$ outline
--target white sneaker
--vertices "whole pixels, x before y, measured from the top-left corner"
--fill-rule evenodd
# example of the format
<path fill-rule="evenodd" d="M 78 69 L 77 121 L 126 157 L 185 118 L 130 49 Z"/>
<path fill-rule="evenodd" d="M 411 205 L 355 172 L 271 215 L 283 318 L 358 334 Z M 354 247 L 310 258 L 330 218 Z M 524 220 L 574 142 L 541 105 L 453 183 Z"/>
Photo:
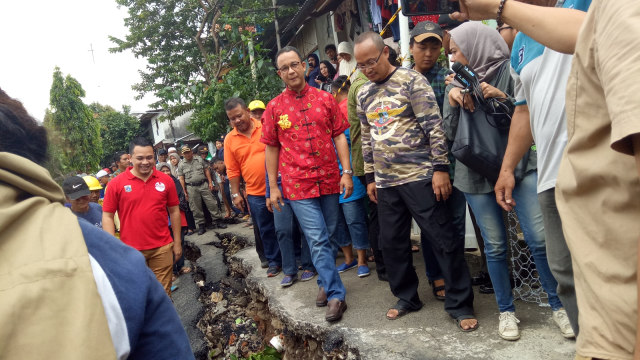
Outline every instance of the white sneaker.
<path fill-rule="evenodd" d="M 561 308 L 561 309 L 554 311 L 552 317 L 556 324 L 560 329 L 563 337 L 568 338 L 575 338 L 575 335 L 570 323 L 565 309 Z"/>
<path fill-rule="evenodd" d="M 518 327 L 519 320 L 515 316 L 515 312 L 501 312 L 499 318 L 499 334 L 503 339 L 508 340 L 518 340 L 520 337 L 520 333 Z"/>

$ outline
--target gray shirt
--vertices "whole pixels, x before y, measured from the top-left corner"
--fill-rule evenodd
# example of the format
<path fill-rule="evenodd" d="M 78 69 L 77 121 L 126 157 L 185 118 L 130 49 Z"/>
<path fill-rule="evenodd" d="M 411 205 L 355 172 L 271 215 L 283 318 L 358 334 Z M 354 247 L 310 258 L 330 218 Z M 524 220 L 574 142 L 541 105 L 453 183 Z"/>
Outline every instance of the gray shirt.
<path fill-rule="evenodd" d="M 470 169 L 458 161 L 455 166 L 454 186 L 463 192 L 467 193 L 476 194 L 489 193 L 493 191 L 495 184 L 476 172 Z M 460 111 L 460 107 L 452 107 L 449 103 L 448 96 L 453 86 L 451 83 L 446 89 L 443 106 L 443 126 L 448 140 L 453 141 L 456 133 L 459 119 Z M 514 100 L 513 96 L 514 90 L 514 83 L 509 70 L 509 62 L 505 62 L 497 75 L 487 83 L 506 93 L 508 97 L 506 104 L 513 110 L 514 106 Z M 526 172 L 536 169 L 537 165 L 536 154 L 531 150 L 527 166 Z"/>

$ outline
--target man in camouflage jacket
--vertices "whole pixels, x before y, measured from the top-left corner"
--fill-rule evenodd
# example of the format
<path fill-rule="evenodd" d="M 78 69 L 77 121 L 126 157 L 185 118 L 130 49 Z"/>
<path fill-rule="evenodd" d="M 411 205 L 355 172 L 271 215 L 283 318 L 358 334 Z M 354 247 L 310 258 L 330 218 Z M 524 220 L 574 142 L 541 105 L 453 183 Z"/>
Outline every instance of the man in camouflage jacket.
<path fill-rule="evenodd" d="M 371 200 L 378 203 L 380 227 L 380 244 L 392 293 L 398 298 L 398 303 L 387 312 L 387 318 L 394 319 L 421 308 L 422 304 L 417 292 L 418 278 L 413 267 L 410 239 L 410 225 L 412 216 L 429 239 L 444 276 L 446 293 L 445 310 L 455 319 L 462 330 L 469 331 L 477 328 L 478 323 L 473 314 L 473 295 L 469 273 L 464 257 L 464 244 L 453 236 L 454 232 L 446 201 L 452 190 L 448 172 L 447 145 L 437 102 L 433 91 L 425 77 L 413 70 L 392 66 L 388 60 L 388 49 L 378 34 L 369 31 L 356 38 L 355 56 L 359 68 L 369 80 L 359 91 L 357 112 L 362 126 L 361 134 L 365 176 L 367 180 L 367 190 Z"/>

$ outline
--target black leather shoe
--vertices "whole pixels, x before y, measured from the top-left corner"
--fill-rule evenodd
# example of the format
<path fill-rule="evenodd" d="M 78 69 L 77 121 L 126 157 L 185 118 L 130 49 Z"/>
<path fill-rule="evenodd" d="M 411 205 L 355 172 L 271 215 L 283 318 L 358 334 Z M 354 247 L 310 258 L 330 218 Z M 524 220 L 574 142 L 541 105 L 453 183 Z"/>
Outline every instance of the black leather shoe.
<path fill-rule="evenodd" d="M 316 306 L 318 307 L 322 307 L 327 305 L 327 296 L 325 291 L 324 288 L 320 287 L 319 290 L 316 300 Z"/>
<path fill-rule="evenodd" d="M 203 235 L 206 231 L 205 226 L 203 225 L 201 225 L 198 232 L 198 235 Z"/>
<path fill-rule="evenodd" d="M 479 286 L 479 292 L 482 294 L 492 294 L 494 293 L 494 289 L 491 283 L 490 282 L 486 284 L 484 284 Z"/>
<path fill-rule="evenodd" d="M 325 317 L 326 321 L 332 322 L 340 320 L 342 317 L 344 312 L 347 308 L 347 305 L 345 301 L 341 301 L 338 299 L 331 299 L 327 305 L 328 308 Z"/>
<path fill-rule="evenodd" d="M 490 284 L 490 279 L 489 274 L 483 271 L 479 271 L 476 275 L 472 277 L 472 285 L 475 286 L 484 285 L 488 283 Z"/>

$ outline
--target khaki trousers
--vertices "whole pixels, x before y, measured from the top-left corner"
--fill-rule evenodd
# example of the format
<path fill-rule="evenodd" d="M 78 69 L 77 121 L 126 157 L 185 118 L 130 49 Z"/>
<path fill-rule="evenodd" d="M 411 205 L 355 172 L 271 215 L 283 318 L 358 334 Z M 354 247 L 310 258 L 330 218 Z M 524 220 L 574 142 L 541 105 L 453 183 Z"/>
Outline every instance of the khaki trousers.
<path fill-rule="evenodd" d="M 163 287 L 170 298 L 171 296 L 172 275 L 173 261 L 173 242 L 161 247 L 147 250 L 142 250 L 140 251 L 145 258 L 147 266 L 152 270 L 156 277 Z"/>
<path fill-rule="evenodd" d="M 213 220 L 219 219 L 219 216 L 215 215 L 215 209 L 217 209 L 217 204 L 211 191 L 209 189 L 207 181 L 198 186 L 193 186 L 187 185 L 187 189 L 189 196 L 189 205 L 194 217 L 195 222 L 197 226 L 204 225 L 205 223 L 205 219 L 203 211 L 202 202 L 204 202 Z"/>

